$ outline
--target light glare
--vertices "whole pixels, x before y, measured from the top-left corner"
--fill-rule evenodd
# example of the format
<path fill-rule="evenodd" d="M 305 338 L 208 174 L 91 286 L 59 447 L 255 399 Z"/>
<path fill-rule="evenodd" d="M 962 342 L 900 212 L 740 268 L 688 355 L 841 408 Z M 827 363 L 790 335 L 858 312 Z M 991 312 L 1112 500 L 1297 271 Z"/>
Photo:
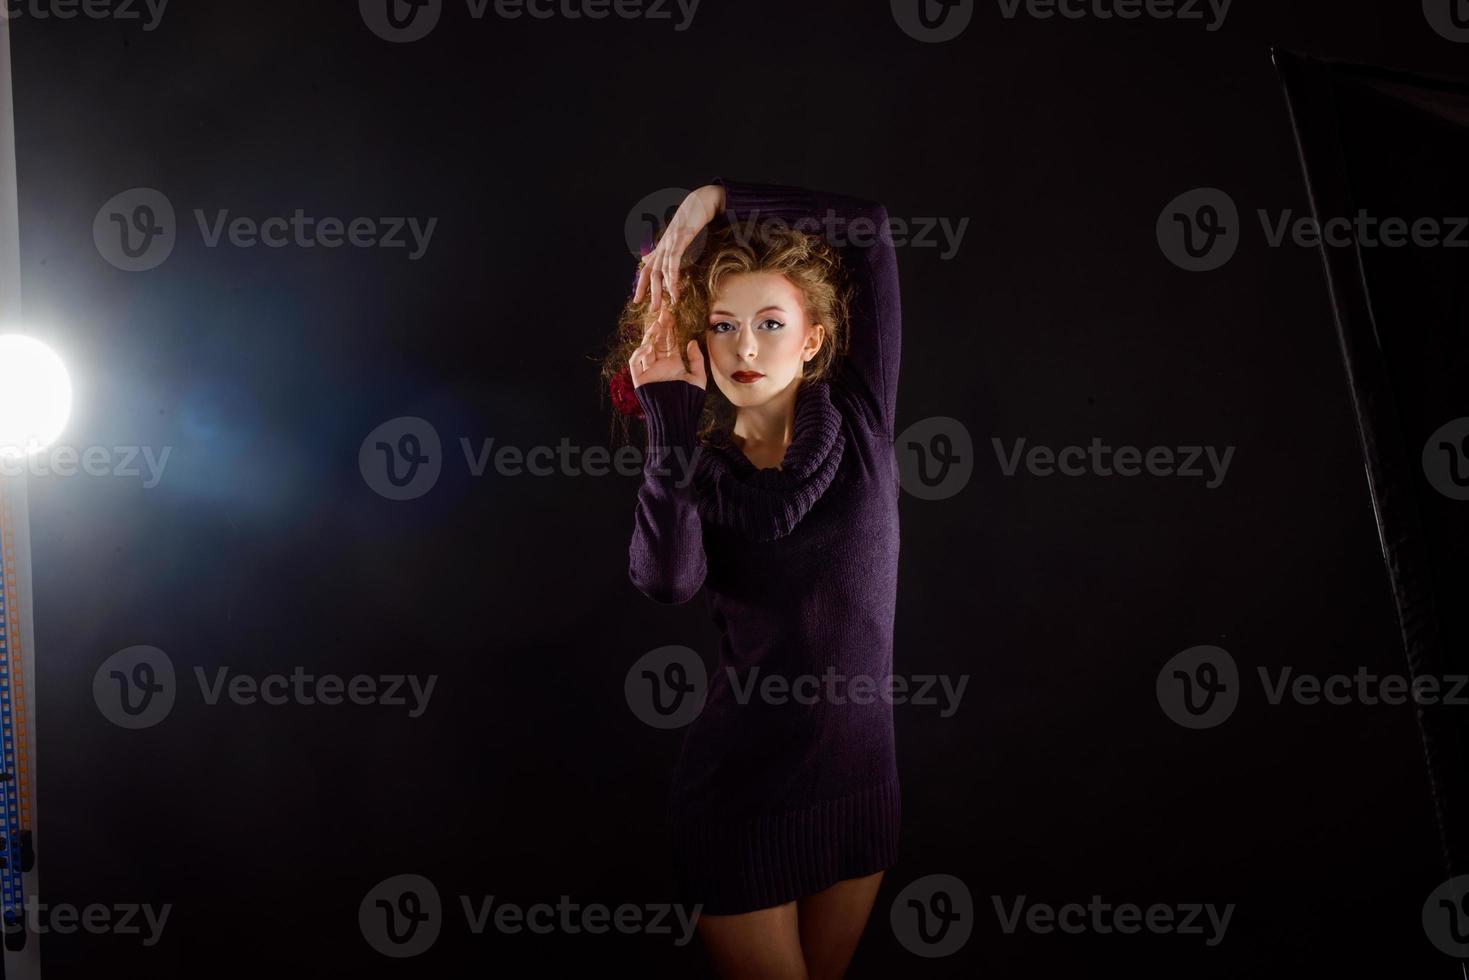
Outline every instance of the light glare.
<path fill-rule="evenodd" d="M 50 445 L 61 433 L 69 417 L 72 394 L 70 379 L 62 361 L 51 349 L 27 334 L 0 334 L 0 457 L 18 457 L 38 452 Z"/>

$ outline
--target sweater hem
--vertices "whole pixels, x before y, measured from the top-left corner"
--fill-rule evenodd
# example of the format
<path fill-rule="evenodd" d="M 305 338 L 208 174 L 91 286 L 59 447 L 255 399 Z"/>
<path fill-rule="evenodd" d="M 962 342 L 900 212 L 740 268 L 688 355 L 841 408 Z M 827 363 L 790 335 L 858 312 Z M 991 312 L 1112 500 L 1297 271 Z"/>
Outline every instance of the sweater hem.
<path fill-rule="evenodd" d="M 822 890 L 839 881 L 868 875 L 895 865 L 901 818 L 901 802 L 898 780 L 895 775 L 850 794 L 798 809 L 730 821 L 675 816 L 671 823 L 676 888 L 681 904 L 700 905 L 703 915 L 737 914 L 775 906 Z"/>

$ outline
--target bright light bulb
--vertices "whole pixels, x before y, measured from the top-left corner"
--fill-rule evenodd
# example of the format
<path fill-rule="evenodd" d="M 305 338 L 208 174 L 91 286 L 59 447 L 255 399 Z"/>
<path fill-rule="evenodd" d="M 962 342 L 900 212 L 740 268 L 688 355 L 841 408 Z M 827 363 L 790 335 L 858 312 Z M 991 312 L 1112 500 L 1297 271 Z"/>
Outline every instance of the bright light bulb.
<path fill-rule="evenodd" d="M 49 445 L 61 434 L 70 414 L 72 391 L 69 376 L 60 358 L 45 345 L 25 334 L 0 334 L 0 456 L 16 457 L 37 453 Z"/>

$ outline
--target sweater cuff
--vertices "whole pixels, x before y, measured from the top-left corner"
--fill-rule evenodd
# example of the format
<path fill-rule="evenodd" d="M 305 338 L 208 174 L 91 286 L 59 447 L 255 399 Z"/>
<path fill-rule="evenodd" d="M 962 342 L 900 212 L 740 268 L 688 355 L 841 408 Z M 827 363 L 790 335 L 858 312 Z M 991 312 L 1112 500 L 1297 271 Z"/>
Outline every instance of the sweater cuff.
<path fill-rule="evenodd" d="M 733 220 L 740 221 L 750 217 L 778 212 L 783 208 L 790 208 L 798 203 L 794 196 L 788 193 L 786 188 L 774 185 L 766 185 L 715 177 L 711 182 L 723 188 L 725 193 L 724 213 Z"/>
<path fill-rule="evenodd" d="M 823 217 L 827 209 L 848 217 L 865 214 L 877 206 L 873 202 L 843 194 L 826 191 L 816 191 L 798 186 L 726 179 L 722 177 L 714 177 L 711 182 L 722 187 L 725 193 L 725 213 L 737 222 L 753 217 L 777 217 L 788 221 L 799 217 L 812 216 Z"/>
<path fill-rule="evenodd" d="M 705 402 L 706 389 L 680 378 L 662 381 L 647 382 L 634 388 L 635 396 L 644 410 L 647 427 L 647 445 L 650 455 L 656 449 L 680 447 L 688 451 L 696 448 L 699 419 Z"/>

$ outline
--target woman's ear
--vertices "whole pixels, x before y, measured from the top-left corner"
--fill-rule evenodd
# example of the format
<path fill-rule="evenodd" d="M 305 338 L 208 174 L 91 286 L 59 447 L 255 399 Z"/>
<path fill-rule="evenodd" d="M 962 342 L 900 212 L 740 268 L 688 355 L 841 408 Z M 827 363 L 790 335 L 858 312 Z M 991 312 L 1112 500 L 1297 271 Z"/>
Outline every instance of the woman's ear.
<path fill-rule="evenodd" d="M 818 353 L 826 338 L 826 331 L 823 323 L 814 323 L 808 332 L 804 349 L 808 355 L 804 360 L 808 361 Z"/>

